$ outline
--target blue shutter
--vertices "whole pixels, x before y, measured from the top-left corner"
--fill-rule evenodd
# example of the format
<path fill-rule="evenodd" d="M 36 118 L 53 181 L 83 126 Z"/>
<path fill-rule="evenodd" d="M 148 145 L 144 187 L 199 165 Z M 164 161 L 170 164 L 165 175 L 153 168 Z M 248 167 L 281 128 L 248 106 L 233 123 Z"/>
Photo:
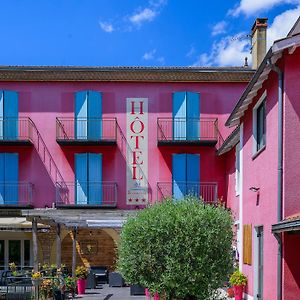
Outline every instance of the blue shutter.
<path fill-rule="evenodd" d="M 14 205 L 18 204 L 19 183 L 18 176 L 18 154 L 16 153 L 5 153 L 4 160 L 4 167 L 5 189 L 5 204 Z"/>
<path fill-rule="evenodd" d="M 18 137 L 18 93 L 13 91 L 4 91 L 4 119 L 5 117 L 4 124 L 4 138 L 10 140 L 16 140 Z"/>
<path fill-rule="evenodd" d="M 187 159 L 186 168 L 187 180 L 186 178 L 187 184 L 187 194 L 192 195 L 199 197 L 200 191 L 200 155 L 198 154 L 187 154 Z"/>
<path fill-rule="evenodd" d="M 186 140 L 186 92 L 177 92 L 173 94 L 173 139 L 176 140 Z"/>
<path fill-rule="evenodd" d="M 87 139 L 87 113 L 88 102 L 87 100 L 88 96 L 87 91 L 80 91 L 82 92 L 77 92 L 75 95 L 75 138 L 78 139 Z"/>
<path fill-rule="evenodd" d="M 187 92 L 187 140 L 199 140 L 200 124 L 200 94 L 198 93 L 191 92 Z"/>
<path fill-rule="evenodd" d="M 89 156 L 85 153 L 81 153 L 83 154 L 75 154 L 75 186 L 76 200 L 76 204 L 82 205 L 88 203 L 88 183 L 87 185 L 88 178 L 87 169 L 88 169 L 87 165 L 88 161 L 87 157 Z"/>
<path fill-rule="evenodd" d="M 5 182 L 4 171 L 5 170 L 4 163 L 5 159 L 5 155 L 6 154 L 2 153 L 0 155 L 0 204 L 4 204 L 5 196 L 5 185 L 4 187 Z"/>
<path fill-rule="evenodd" d="M 0 90 L 0 139 L 3 139 L 4 138 L 3 131 L 4 125 L 3 127 L 4 121 L 3 122 L 4 114 L 4 91 Z"/>
<path fill-rule="evenodd" d="M 102 136 L 102 97 L 101 93 L 93 91 L 88 91 L 88 110 L 87 114 L 88 118 L 88 139 L 91 140 L 100 140 Z"/>
<path fill-rule="evenodd" d="M 98 205 L 102 204 L 102 154 L 90 153 L 88 155 L 88 167 L 89 189 L 89 199 L 88 203 L 92 205 Z"/>
<path fill-rule="evenodd" d="M 173 198 L 176 199 L 182 199 L 186 194 L 186 154 L 173 154 L 172 157 L 172 168 L 173 194 Z"/>

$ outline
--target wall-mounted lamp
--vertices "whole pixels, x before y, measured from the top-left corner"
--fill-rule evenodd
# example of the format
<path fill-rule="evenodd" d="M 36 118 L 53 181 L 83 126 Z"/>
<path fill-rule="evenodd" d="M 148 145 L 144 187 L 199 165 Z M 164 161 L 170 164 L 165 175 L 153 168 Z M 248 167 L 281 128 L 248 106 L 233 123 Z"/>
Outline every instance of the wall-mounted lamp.
<path fill-rule="evenodd" d="M 249 188 L 249 190 L 256 193 L 257 192 L 261 189 L 260 188 L 252 186 L 252 187 Z"/>

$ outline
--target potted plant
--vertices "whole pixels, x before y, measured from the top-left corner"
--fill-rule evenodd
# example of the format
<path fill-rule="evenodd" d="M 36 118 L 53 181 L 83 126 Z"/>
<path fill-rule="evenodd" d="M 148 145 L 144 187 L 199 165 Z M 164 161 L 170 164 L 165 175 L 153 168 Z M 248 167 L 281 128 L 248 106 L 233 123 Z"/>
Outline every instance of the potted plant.
<path fill-rule="evenodd" d="M 11 263 L 9 263 L 9 268 L 12 274 L 13 277 L 14 275 L 14 277 L 18 275 L 17 268 L 16 264 L 13 262 Z"/>
<path fill-rule="evenodd" d="M 75 297 L 76 283 L 76 278 L 68 276 L 68 277 L 65 278 L 66 292 L 67 292 L 71 293 L 73 298 Z"/>
<path fill-rule="evenodd" d="M 31 279 L 32 277 L 32 284 L 35 286 L 39 286 L 41 284 L 42 280 L 42 276 L 41 272 L 38 271 L 36 272 L 33 271 L 32 274 Z"/>
<path fill-rule="evenodd" d="M 232 287 L 228 287 L 227 290 L 227 295 L 229 298 L 233 298 L 234 296 L 234 291 Z"/>
<path fill-rule="evenodd" d="M 78 294 L 84 294 L 85 292 L 86 284 L 86 280 L 88 276 L 88 269 L 84 266 L 77 266 L 75 272 L 75 273 L 77 280 L 77 284 Z"/>
<path fill-rule="evenodd" d="M 238 270 L 236 270 L 231 276 L 229 282 L 230 280 L 230 283 L 233 287 L 234 290 L 235 300 L 242 300 L 243 295 L 243 291 L 244 287 L 247 283 L 247 278 L 243 273 Z"/>
<path fill-rule="evenodd" d="M 41 298 L 44 299 L 48 299 L 53 298 L 52 291 L 52 280 L 50 279 L 43 279 L 40 286 L 40 290 Z"/>

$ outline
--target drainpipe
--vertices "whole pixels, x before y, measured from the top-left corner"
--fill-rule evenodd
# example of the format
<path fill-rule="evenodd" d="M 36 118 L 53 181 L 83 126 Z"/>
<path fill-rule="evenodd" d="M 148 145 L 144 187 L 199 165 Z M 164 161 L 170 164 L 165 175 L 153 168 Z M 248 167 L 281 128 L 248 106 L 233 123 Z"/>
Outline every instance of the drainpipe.
<path fill-rule="evenodd" d="M 281 69 L 277 66 L 272 64 L 269 58 L 268 63 L 272 70 L 276 72 L 278 76 L 278 170 L 277 179 L 278 185 L 277 200 L 277 220 L 278 222 L 282 221 L 282 210 L 283 202 L 282 200 L 283 196 L 282 190 L 283 192 L 283 73 Z M 277 300 L 282 300 L 282 243 L 281 234 L 274 234 L 274 235 L 278 242 L 278 247 L 277 270 Z"/>

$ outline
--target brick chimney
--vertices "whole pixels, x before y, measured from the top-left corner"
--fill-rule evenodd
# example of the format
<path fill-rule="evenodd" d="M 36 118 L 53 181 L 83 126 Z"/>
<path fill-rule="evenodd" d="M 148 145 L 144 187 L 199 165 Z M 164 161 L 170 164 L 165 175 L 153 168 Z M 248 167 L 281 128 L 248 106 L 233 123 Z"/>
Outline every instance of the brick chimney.
<path fill-rule="evenodd" d="M 252 67 L 253 69 L 257 69 L 262 61 L 266 53 L 266 44 L 267 24 L 267 18 L 257 18 L 255 21 L 254 25 L 252 27 L 252 36 L 251 34 L 252 40 L 251 42 L 252 46 Z"/>

